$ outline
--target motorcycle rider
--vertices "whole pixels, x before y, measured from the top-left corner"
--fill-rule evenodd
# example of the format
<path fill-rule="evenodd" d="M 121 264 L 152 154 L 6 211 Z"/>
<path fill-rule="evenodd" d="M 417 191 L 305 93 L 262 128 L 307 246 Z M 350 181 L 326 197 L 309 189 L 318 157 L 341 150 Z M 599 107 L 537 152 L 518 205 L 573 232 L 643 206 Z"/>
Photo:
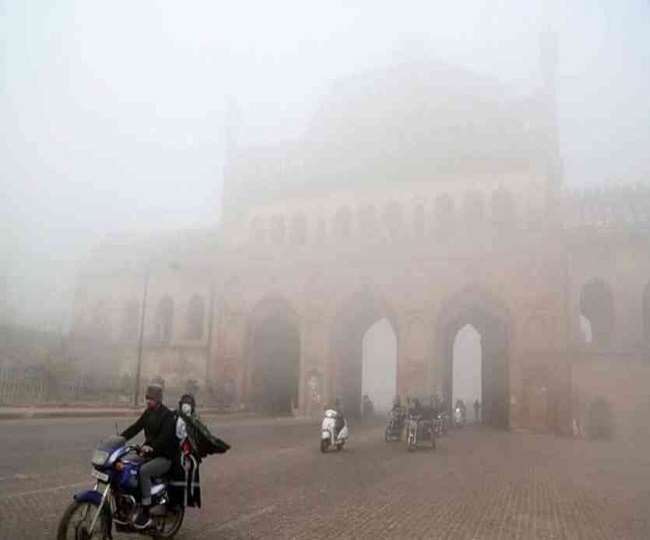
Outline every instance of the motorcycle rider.
<path fill-rule="evenodd" d="M 141 529 L 148 527 L 151 523 L 149 512 L 151 504 L 151 486 L 153 477 L 160 477 L 169 470 L 173 459 L 178 450 L 178 442 L 175 436 L 174 414 L 162 403 L 163 391 L 161 385 L 153 384 L 147 387 L 145 395 L 146 407 L 141 416 L 120 435 L 128 441 L 143 430 L 145 435 L 145 442 L 141 449 L 141 453 L 149 459 L 140 467 L 139 476 L 139 482 L 141 494 L 141 505 L 133 523 L 134 527 Z"/>
<path fill-rule="evenodd" d="M 395 425 L 401 429 L 404 421 L 405 415 L 405 410 L 402 405 L 400 396 L 396 395 L 393 401 L 392 407 L 389 414 L 389 418 L 391 419 L 391 422 L 395 422 Z"/>
<path fill-rule="evenodd" d="M 410 416 L 421 416 L 423 411 L 422 412 L 422 407 L 419 398 L 415 398 L 409 402 L 409 408 L 408 412 Z"/>
<path fill-rule="evenodd" d="M 401 412 L 402 408 L 400 394 L 396 395 L 393 401 L 392 410 L 393 411 L 397 412 Z"/>
<path fill-rule="evenodd" d="M 404 412 L 401 402 L 401 398 L 398 394 L 394 399 L 391 411 L 391 415 L 393 418 L 401 420 L 403 416 Z"/>

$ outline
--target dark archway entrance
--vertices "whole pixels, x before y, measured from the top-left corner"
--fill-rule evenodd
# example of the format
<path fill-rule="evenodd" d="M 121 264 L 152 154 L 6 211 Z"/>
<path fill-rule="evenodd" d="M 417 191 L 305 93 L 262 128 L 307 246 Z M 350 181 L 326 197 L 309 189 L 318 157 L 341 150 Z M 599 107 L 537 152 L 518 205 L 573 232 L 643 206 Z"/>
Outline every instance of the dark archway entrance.
<path fill-rule="evenodd" d="M 265 300 L 256 307 L 249 323 L 248 336 L 249 392 L 249 398 L 254 408 L 261 412 L 272 414 L 291 414 L 294 408 L 298 407 L 299 374 L 300 368 L 300 336 L 295 314 L 284 300 Z"/>
<path fill-rule="evenodd" d="M 509 429 L 509 383 L 508 360 L 508 324 L 509 318 L 506 310 L 494 299 L 482 292 L 473 290 L 461 293 L 449 301 L 443 311 L 439 321 L 438 332 L 439 353 L 442 361 L 442 383 L 444 398 L 451 407 L 451 397 L 454 393 L 454 372 L 453 367 L 455 339 L 460 330 L 467 325 L 471 325 L 481 336 L 481 418 L 483 423 L 502 429 Z M 469 410 L 471 404 L 466 404 Z"/>
<path fill-rule="evenodd" d="M 611 344 L 614 328 L 614 311 L 613 296 L 610 287 L 603 281 L 599 279 L 595 279 L 582 286 L 580 298 L 580 313 L 587 320 L 589 324 L 591 339 L 590 343 L 599 348 L 606 347 Z"/>
<path fill-rule="evenodd" d="M 341 399 L 346 415 L 354 417 L 361 415 L 362 389 L 364 385 L 363 373 L 364 369 L 364 337 L 374 324 L 383 319 L 387 320 L 392 328 L 399 348 L 399 341 L 392 313 L 386 306 L 369 292 L 363 291 L 352 296 L 342 307 L 336 319 L 332 332 L 332 352 L 334 356 L 335 366 L 333 396 Z M 392 385 L 396 393 L 397 384 L 395 368 L 389 376 L 393 377 Z M 373 369 L 372 359 L 366 360 L 367 369 Z M 395 351 L 395 364 L 397 361 L 397 351 Z"/>

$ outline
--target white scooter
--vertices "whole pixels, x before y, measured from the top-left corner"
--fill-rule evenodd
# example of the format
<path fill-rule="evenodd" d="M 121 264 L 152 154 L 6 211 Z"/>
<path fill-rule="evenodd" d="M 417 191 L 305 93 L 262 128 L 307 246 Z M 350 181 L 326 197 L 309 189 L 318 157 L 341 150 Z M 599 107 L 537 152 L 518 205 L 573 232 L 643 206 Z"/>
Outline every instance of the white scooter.
<path fill-rule="evenodd" d="M 321 425 L 321 437 L 320 448 L 322 453 L 326 452 L 331 447 L 335 448 L 336 451 L 340 451 L 344 445 L 349 435 L 349 431 L 347 421 L 343 419 L 344 424 L 336 434 L 336 428 L 337 422 L 340 423 L 341 417 L 339 413 L 333 409 L 327 409 Z"/>

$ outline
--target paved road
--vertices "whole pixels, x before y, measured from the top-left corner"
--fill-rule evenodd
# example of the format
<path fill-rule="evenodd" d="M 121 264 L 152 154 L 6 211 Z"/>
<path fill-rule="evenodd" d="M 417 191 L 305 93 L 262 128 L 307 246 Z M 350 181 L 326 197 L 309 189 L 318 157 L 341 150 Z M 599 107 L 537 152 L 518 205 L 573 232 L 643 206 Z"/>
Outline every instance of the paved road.
<path fill-rule="evenodd" d="M 355 429 L 348 449 L 323 456 L 318 449 L 318 427 L 312 423 L 287 420 L 242 420 L 211 427 L 234 446 L 230 453 L 209 459 L 202 469 L 205 508 L 189 512 L 179 538 L 187 540 L 207 539 L 278 538 L 314 539 L 323 538 L 521 538 L 650 539 L 650 454 L 647 447 L 636 443 L 592 443 L 532 435 L 504 433 L 475 428 L 453 433 L 440 441 L 437 450 L 423 449 L 410 455 L 401 443 L 383 443 L 381 428 Z M 74 491 L 89 483 L 89 456 L 98 438 L 115 430 L 113 419 L 10 421 L 0 423 L 3 451 L 0 455 L 0 539 L 52 538 L 59 517 Z"/>

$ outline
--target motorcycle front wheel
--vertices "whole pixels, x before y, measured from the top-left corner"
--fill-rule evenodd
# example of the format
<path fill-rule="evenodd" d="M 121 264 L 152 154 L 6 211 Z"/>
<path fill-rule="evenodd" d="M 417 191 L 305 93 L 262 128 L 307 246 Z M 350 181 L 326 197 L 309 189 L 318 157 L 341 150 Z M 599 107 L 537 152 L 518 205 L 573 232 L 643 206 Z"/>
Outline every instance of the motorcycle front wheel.
<path fill-rule="evenodd" d="M 326 439 L 321 439 L 320 445 L 320 449 L 322 453 L 328 452 L 327 451 L 329 445 L 329 441 Z"/>
<path fill-rule="evenodd" d="M 96 521 L 94 529 L 91 535 L 89 531 L 90 527 L 98 508 L 97 506 L 89 502 L 80 502 L 74 501 L 66 509 L 60 521 L 57 532 L 57 540 L 104 540 L 109 538 L 108 524 L 104 514 L 100 515 Z"/>

